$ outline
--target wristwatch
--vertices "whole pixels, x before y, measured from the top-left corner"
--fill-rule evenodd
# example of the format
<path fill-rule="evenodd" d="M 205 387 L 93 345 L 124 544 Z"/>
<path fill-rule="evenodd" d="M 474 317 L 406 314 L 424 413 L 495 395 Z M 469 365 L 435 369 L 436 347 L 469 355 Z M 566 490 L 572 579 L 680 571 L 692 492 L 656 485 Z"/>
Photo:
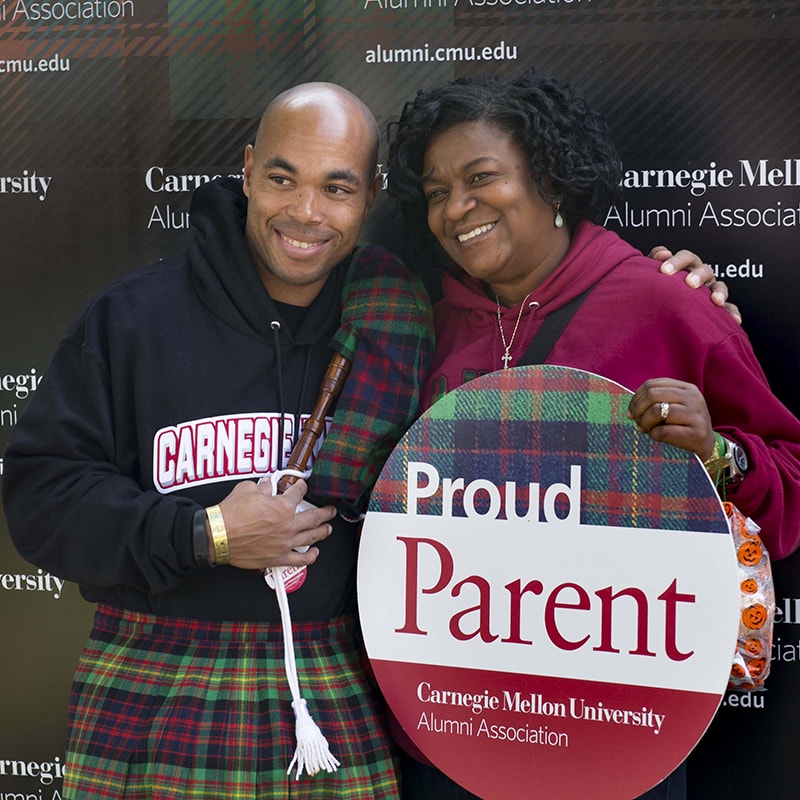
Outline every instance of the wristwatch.
<path fill-rule="evenodd" d="M 718 435 L 713 454 L 704 464 L 711 477 L 716 479 L 720 473 L 725 472 L 725 485 L 732 485 L 738 483 L 744 478 L 749 466 L 748 458 L 743 448 L 736 443 Z"/>

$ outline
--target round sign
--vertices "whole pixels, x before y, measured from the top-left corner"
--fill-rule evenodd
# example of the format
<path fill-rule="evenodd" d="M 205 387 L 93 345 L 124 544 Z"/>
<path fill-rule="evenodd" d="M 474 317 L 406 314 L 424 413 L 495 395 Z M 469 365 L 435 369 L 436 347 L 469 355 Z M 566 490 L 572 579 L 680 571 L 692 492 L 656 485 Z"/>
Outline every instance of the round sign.
<path fill-rule="evenodd" d="M 652 441 L 625 416 L 631 392 L 608 380 L 580 370 L 537 365 L 500 371 L 473 380 L 442 398 L 415 423 L 390 456 L 375 487 L 364 525 L 359 560 L 359 606 L 367 653 L 384 696 L 409 738 L 440 770 L 485 800 L 539 797 L 613 799 L 634 798 L 660 781 L 682 762 L 706 730 L 725 692 L 737 639 L 739 600 L 735 557 L 725 513 L 700 460 L 683 450 Z"/>

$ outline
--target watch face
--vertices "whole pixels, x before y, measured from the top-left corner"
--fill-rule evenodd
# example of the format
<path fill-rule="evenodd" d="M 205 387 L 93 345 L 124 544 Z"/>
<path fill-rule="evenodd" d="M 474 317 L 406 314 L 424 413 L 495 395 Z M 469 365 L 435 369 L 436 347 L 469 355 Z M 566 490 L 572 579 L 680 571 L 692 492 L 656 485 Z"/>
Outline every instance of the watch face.
<path fill-rule="evenodd" d="M 733 450 L 733 456 L 736 466 L 740 472 L 745 472 L 748 468 L 748 460 L 745 452 L 739 445 L 734 445 Z"/>

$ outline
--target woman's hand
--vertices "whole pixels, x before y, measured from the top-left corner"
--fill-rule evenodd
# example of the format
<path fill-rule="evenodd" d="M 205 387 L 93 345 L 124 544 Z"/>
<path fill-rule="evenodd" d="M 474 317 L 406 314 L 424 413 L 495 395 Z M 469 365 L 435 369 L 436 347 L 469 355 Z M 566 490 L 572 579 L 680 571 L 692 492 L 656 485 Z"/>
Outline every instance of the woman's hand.
<path fill-rule="evenodd" d="M 668 378 L 659 378 L 646 381 L 634 394 L 629 405 L 628 416 L 636 422 L 638 428 L 656 441 L 669 443 L 693 452 L 704 462 L 714 453 L 715 437 L 705 399 L 696 385 Z"/>
<path fill-rule="evenodd" d="M 710 265 L 703 262 L 699 256 L 688 250 L 681 250 L 673 254 L 666 246 L 657 246 L 649 252 L 650 257 L 662 262 L 661 269 L 663 273 L 671 275 L 681 271 L 686 271 L 685 282 L 692 288 L 698 288 L 705 285 L 710 289 L 712 302 L 725 309 L 740 326 L 742 322 L 741 313 L 735 304 L 728 302 L 728 289 L 725 283 L 716 279 L 713 270 Z"/>

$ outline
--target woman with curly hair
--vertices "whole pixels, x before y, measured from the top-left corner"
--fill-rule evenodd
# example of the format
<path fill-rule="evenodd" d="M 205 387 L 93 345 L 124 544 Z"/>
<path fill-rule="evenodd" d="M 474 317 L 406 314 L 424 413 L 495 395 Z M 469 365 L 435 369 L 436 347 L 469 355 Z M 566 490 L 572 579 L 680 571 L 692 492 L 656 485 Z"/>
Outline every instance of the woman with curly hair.
<path fill-rule="evenodd" d="M 663 278 L 658 264 L 597 223 L 618 197 L 623 168 L 602 118 L 567 86 L 530 70 L 516 77 L 468 76 L 417 93 L 390 130 L 389 191 L 399 202 L 412 235 L 424 247 L 434 248 L 443 266 L 442 297 L 435 309 L 437 344 L 423 399 L 426 406 L 474 376 L 519 365 L 546 320 L 567 305 L 572 314 L 544 362 L 596 372 L 635 391 L 628 412 L 640 429 L 656 439 L 697 453 L 732 502 L 761 526 L 763 539 L 773 559 L 789 555 L 800 545 L 800 423 L 772 393 L 746 335 L 733 319 L 680 282 Z M 410 758 L 404 773 L 405 796 L 417 800 L 473 797 L 441 774 Z M 678 800 L 686 795 L 683 767 L 643 797 Z"/>

